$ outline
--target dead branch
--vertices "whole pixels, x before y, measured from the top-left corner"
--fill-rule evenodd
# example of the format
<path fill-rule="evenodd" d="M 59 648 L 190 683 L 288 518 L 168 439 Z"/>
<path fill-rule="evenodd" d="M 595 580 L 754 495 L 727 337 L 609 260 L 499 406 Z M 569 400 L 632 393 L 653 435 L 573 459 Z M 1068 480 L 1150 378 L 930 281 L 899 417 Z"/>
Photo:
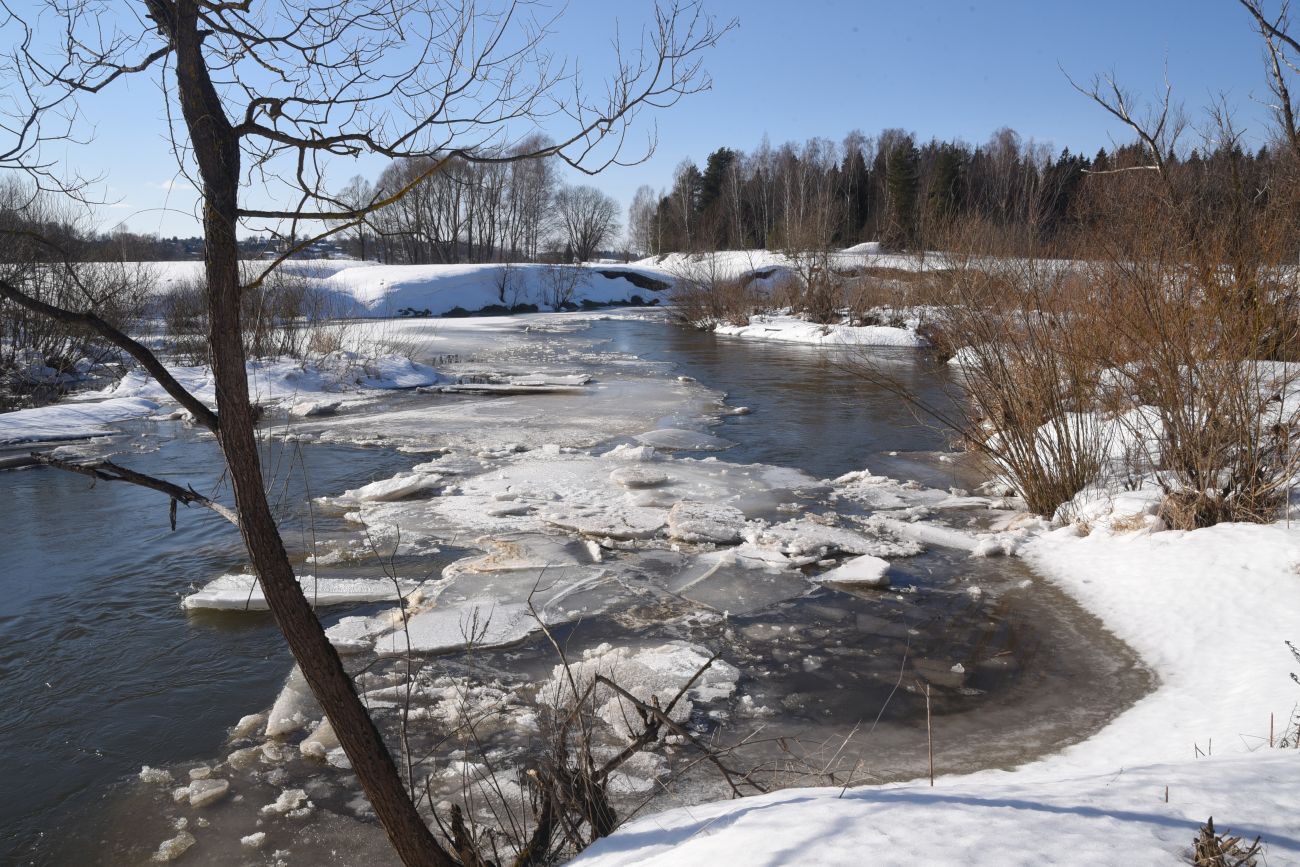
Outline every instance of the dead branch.
<path fill-rule="evenodd" d="M 182 487 L 173 483 L 129 469 L 111 461 L 73 462 L 57 458 L 47 453 L 31 452 L 30 457 L 38 464 L 87 476 L 97 480 L 112 482 L 124 482 L 154 490 L 167 495 L 171 500 L 170 521 L 173 531 L 176 526 L 176 502 L 188 506 L 197 505 L 211 510 L 236 526 L 240 526 L 238 515 L 226 506 L 194 491 L 192 487 Z"/>

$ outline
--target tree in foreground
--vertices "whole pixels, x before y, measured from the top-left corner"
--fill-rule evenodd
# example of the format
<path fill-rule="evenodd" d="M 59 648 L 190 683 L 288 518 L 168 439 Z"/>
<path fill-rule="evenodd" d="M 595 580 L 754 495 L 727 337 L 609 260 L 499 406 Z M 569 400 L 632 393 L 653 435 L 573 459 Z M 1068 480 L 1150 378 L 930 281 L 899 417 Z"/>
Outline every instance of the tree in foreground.
<path fill-rule="evenodd" d="M 646 155 L 623 152 L 633 123 L 642 110 L 664 107 L 709 85 L 699 58 L 723 33 L 693 0 L 656 8 L 654 20 L 637 46 L 615 46 L 613 69 L 598 100 L 581 86 L 580 71 L 549 55 L 546 38 L 554 21 L 537 19 L 532 3 L 508 3 L 491 7 L 426 0 L 348 0 L 323 6 L 300 0 L 143 0 L 137 3 L 50 0 L 31 9 L 0 0 L 0 27 L 14 46 L 3 64 L 9 82 L 0 125 L 0 168 L 24 173 L 41 187 L 88 201 L 91 186 L 65 171 L 51 155 L 81 135 L 78 102 L 129 76 L 151 76 L 164 94 L 178 166 L 200 193 L 211 361 L 216 387 L 215 411 L 185 390 L 152 353 L 90 309 L 57 308 L 32 297 L 21 280 L 0 279 L 0 296 L 36 312 L 93 330 L 130 353 L 200 423 L 214 433 L 227 465 L 235 501 L 234 516 L 268 603 L 302 673 L 325 711 L 393 847 L 406 864 L 453 865 L 464 859 L 432 835 L 296 579 L 265 494 L 240 327 L 241 295 L 258 288 L 281 261 L 325 236 L 349 232 L 454 162 L 487 164 L 531 161 L 554 156 L 587 173 Z M 402 187 L 363 197 L 332 193 L 327 173 L 337 162 L 366 155 L 422 161 L 424 168 Z M 286 237 L 281 257 L 254 273 L 242 271 L 235 233 L 241 228 Z M 550 126 L 553 143 L 518 149 L 542 122 Z M 183 488 L 160 488 L 187 503 Z M 162 483 L 126 474 L 116 480 Z"/>

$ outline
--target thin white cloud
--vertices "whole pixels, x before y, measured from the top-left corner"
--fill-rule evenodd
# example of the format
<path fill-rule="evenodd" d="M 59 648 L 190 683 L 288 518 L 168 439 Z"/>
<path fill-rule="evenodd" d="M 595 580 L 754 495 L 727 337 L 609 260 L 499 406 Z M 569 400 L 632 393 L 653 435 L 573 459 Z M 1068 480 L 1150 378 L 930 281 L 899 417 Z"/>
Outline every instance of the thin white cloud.
<path fill-rule="evenodd" d="M 149 186 L 168 192 L 177 191 L 193 191 L 195 188 L 189 181 L 182 178 L 173 178 L 160 182 L 151 182 Z"/>

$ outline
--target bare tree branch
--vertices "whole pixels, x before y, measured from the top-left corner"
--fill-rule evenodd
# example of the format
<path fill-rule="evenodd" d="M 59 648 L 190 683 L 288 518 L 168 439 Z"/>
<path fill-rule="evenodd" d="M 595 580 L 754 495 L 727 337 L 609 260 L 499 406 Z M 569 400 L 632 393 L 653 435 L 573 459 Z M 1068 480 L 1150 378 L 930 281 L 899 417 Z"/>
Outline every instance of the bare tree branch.
<path fill-rule="evenodd" d="M 76 462 L 60 459 L 46 453 L 31 452 L 30 457 L 38 464 L 91 477 L 97 480 L 112 482 L 124 482 L 154 490 L 167 495 L 172 501 L 170 519 L 172 530 L 176 528 L 175 503 L 179 502 L 187 506 L 196 505 L 212 510 L 235 526 L 240 527 L 238 515 L 228 507 L 196 492 L 192 487 L 183 487 L 167 481 L 132 470 L 110 461 Z"/>

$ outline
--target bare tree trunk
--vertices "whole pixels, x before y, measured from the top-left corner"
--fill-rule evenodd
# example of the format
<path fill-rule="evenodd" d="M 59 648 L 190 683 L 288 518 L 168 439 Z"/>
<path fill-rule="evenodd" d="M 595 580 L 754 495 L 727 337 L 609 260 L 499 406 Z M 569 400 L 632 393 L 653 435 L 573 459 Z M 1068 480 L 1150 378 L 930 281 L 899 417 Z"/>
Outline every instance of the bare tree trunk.
<path fill-rule="evenodd" d="M 422 819 L 404 785 L 384 741 L 356 693 L 354 685 L 302 591 L 290 563 L 266 496 L 256 440 L 240 328 L 241 284 L 236 236 L 240 166 L 239 140 L 227 119 L 202 57 L 195 0 L 177 0 L 174 7 L 162 0 L 149 2 L 159 24 L 170 22 L 182 110 L 203 183 L 205 263 L 208 291 L 211 355 L 219 417 L 217 436 L 230 473 L 243 539 L 270 609 L 298 665 L 337 734 L 370 801 L 394 848 L 406 865 L 453 865 Z"/>

